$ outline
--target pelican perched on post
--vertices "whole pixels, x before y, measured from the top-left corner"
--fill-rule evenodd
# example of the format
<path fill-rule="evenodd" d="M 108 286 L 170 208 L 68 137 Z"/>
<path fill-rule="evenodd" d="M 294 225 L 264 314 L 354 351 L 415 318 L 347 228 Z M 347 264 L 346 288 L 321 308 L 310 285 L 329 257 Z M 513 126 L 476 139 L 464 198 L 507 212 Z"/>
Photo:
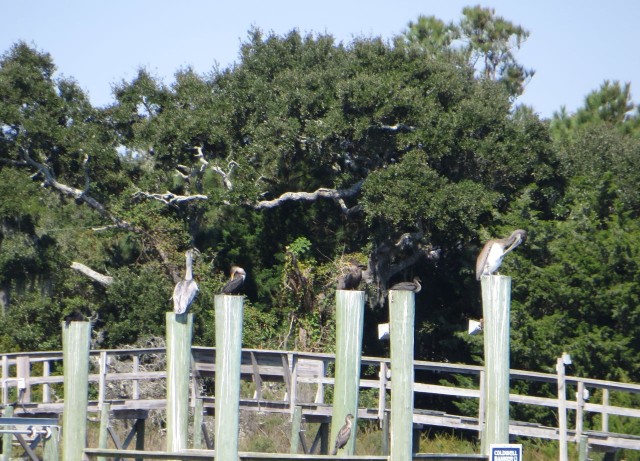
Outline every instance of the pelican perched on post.
<path fill-rule="evenodd" d="M 500 266 L 505 255 L 514 249 L 526 239 L 526 231 L 519 229 L 513 232 L 508 238 L 498 239 L 491 239 L 486 243 L 478 257 L 476 265 L 476 279 L 480 280 L 483 275 L 490 275 L 496 272 Z"/>
<path fill-rule="evenodd" d="M 346 273 L 342 274 L 338 279 L 337 290 L 357 290 L 359 286 L 362 279 L 362 267 L 359 262 L 354 259 L 351 259 L 348 264 L 347 268 Z"/>
<path fill-rule="evenodd" d="M 332 454 L 336 456 L 338 449 L 342 448 L 346 445 L 349 440 L 351 436 L 352 426 L 352 422 L 355 417 L 351 414 L 347 414 L 345 418 L 345 424 L 341 428 L 338 433 L 336 439 L 334 450 Z"/>
<path fill-rule="evenodd" d="M 421 284 L 421 280 L 418 276 L 414 276 L 413 281 L 405 282 L 400 282 L 392 286 L 389 290 L 410 291 L 416 293 L 420 292 L 422 287 Z"/>
<path fill-rule="evenodd" d="M 241 293 L 246 277 L 246 273 L 244 269 L 238 266 L 233 266 L 231 269 L 231 276 L 230 280 L 226 283 L 222 290 L 222 294 L 233 295 L 238 295 Z"/>
<path fill-rule="evenodd" d="M 174 313 L 178 314 L 182 314 L 186 312 L 188 308 L 195 298 L 198 292 L 199 288 L 192 275 L 193 251 L 189 249 L 186 253 L 186 266 L 184 279 L 176 284 L 173 294 Z"/>

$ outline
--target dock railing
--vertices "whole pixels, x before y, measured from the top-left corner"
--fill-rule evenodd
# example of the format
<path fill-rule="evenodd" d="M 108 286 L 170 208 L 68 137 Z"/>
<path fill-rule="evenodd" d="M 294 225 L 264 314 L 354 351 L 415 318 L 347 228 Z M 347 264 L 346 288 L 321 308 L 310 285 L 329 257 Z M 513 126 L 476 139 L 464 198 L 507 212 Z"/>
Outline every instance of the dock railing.
<path fill-rule="evenodd" d="M 604 449 L 617 448 L 640 449 L 640 435 L 616 433 L 610 430 L 611 417 L 640 418 L 640 408 L 612 404 L 616 393 L 640 394 L 640 385 L 547 373 L 511 369 L 510 374 L 511 389 L 509 397 L 511 406 L 526 405 L 548 408 L 556 413 L 565 409 L 569 427 L 543 426 L 533 421 L 510 421 L 509 429 L 510 435 L 560 440 L 563 435 L 568 441 L 578 443 L 585 435 L 590 445 Z M 241 400 L 241 410 L 288 413 L 292 415 L 296 406 L 300 406 L 307 421 L 326 421 L 331 415 L 331 406 L 325 402 L 327 388 L 333 386 L 333 355 L 287 351 L 242 349 L 241 378 L 246 382 Z M 97 412 L 107 401 L 114 413 L 120 412 L 124 414 L 165 408 L 166 360 L 164 347 L 135 349 L 95 350 L 90 353 L 89 381 L 90 385 L 89 412 Z M 453 413 L 454 405 L 447 405 L 448 411 L 425 407 L 424 403 L 434 400 L 456 402 L 467 399 L 476 400 L 478 408 L 482 409 L 483 367 L 474 365 L 420 361 L 414 361 L 415 381 L 414 387 L 416 407 L 413 418 L 414 425 L 449 427 L 481 432 L 482 428 L 481 410 L 475 415 Z M 63 405 L 62 351 L 0 354 L 0 403 L 2 407 L 15 403 L 15 416 L 61 414 Z M 388 358 L 362 357 L 360 389 L 376 389 L 378 404 L 371 408 L 358 408 L 358 418 L 383 421 L 388 410 L 389 392 L 393 384 Z M 213 386 L 215 367 L 215 348 L 192 347 L 192 378 L 190 406 L 200 399 L 205 412 L 211 415 L 214 405 Z M 514 392 L 516 381 L 546 384 L 546 395 L 523 395 Z M 566 389 L 565 399 L 549 395 L 549 389 Z M 464 377 L 471 385 L 456 385 L 456 376 Z"/>

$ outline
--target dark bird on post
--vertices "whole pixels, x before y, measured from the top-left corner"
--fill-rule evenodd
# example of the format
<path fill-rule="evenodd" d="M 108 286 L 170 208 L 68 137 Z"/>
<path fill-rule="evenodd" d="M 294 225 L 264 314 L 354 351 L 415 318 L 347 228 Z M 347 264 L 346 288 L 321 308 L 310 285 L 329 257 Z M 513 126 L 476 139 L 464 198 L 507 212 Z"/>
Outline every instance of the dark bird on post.
<path fill-rule="evenodd" d="M 345 273 L 339 277 L 338 281 L 337 290 L 357 290 L 359 286 L 362 279 L 362 267 L 355 259 L 349 260 L 348 266 Z"/>
<path fill-rule="evenodd" d="M 394 285 L 389 290 L 408 291 L 412 291 L 416 293 L 420 292 L 422 287 L 421 284 L 421 280 L 418 276 L 414 276 L 413 281 L 407 282 L 401 282 Z"/>
<path fill-rule="evenodd" d="M 480 280 L 483 275 L 490 275 L 496 272 L 500 266 L 505 255 L 514 249 L 526 239 L 526 231 L 519 229 L 513 232 L 508 238 L 498 239 L 491 239 L 486 243 L 478 257 L 476 265 L 476 279 Z"/>
<path fill-rule="evenodd" d="M 86 321 L 87 319 L 88 318 L 79 311 L 77 309 L 72 312 L 64 316 L 64 320 L 66 325 L 68 326 L 72 321 Z"/>
<path fill-rule="evenodd" d="M 193 251 L 189 249 L 186 253 L 186 266 L 184 279 L 176 284 L 173 294 L 174 312 L 177 314 L 182 314 L 186 312 L 188 308 L 195 298 L 198 292 L 199 288 L 192 275 Z"/>
<path fill-rule="evenodd" d="M 346 445 L 349 440 L 351 436 L 352 427 L 352 423 L 354 416 L 351 414 L 347 414 L 345 418 L 345 424 L 341 428 L 338 433 L 335 444 L 333 455 L 336 455 L 338 450 L 342 448 Z"/>
<path fill-rule="evenodd" d="M 233 266 L 231 269 L 231 278 L 223 288 L 222 291 L 223 294 L 232 295 L 240 295 L 246 278 L 246 274 L 245 270 L 238 266 Z"/>

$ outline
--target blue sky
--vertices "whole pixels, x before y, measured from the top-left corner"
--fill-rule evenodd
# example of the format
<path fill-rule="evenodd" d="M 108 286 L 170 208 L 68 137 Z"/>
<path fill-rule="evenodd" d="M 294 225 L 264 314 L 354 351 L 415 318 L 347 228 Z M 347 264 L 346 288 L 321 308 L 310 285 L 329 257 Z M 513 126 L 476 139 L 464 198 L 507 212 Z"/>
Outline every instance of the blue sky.
<path fill-rule="evenodd" d="M 637 29 L 640 16 L 640 3 L 636 0 L 613 0 L 606 2 L 591 0 L 543 0 L 529 1 L 507 0 L 393 0 L 343 1 L 329 0 L 310 2 L 285 0 L 220 2 L 213 1 L 121 0 L 96 1 L 78 0 L 49 1 L 22 0 L 4 3 L 2 7 L 3 20 L 0 29 L 0 52 L 5 53 L 17 40 L 24 40 L 41 50 L 51 53 L 61 75 L 74 78 L 88 93 L 94 105 L 102 106 L 112 102 L 111 87 L 113 83 L 131 79 L 139 67 L 145 67 L 169 85 L 179 67 L 191 66 L 199 73 L 207 73 L 217 65 L 226 67 L 237 59 L 240 45 L 252 26 L 282 35 L 295 28 L 303 32 L 329 33 L 344 44 L 359 36 L 377 36 L 388 38 L 400 33 L 421 14 L 435 16 L 446 21 L 459 20 L 463 6 L 478 4 L 495 8 L 497 14 L 528 29 L 532 35 L 517 53 L 517 60 L 537 72 L 518 102 L 530 105 L 543 117 L 549 117 L 563 105 L 571 113 L 583 104 L 584 97 L 606 79 L 630 82 L 634 101 L 640 102 L 640 60 L 637 53 Z"/>

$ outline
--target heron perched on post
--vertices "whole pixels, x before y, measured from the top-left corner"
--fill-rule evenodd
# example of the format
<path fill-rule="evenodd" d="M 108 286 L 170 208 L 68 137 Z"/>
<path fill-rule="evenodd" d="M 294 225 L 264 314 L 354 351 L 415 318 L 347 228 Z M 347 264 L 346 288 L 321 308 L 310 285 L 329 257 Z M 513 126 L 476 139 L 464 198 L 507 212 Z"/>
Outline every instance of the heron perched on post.
<path fill-rule="evenodd" d="M 338 433 L 336 439 L 333 455 L 336 455 L 338 450 L 344 447 L 350 439 L 352 430 L 352 422 L 355 417 L 351 414 L 347 414 L 345 418 L 345 424 L 341 428 Z"/>
<path fill-rule="evenodd" d="M 508 238 L 498 239 L 492 239 L 487 241 L 478 257 L 476 265 L 476 279 L 480 280 L 483 275 L 490 275 L 496 272 L 500 266 L 505 255 L 514 249 L 526 239 L 526 231 L 519 229 L 513 232 Z"/>
<path fill-rule="evenodd" d="M 174 311 L 177 314 L 181 314 L 185 313 L 197 295 L 199 288 L 192 275 L 193 250 L 188 250 L 186 253 L 186 266 L 184 279 L 177 283 L 174 289 L 173 295 Z"/>
<path fill-rule="evenodd" d="M 414 276 L 413 281 L 405 282 L 400 282 L 392 286 L 389 290 L 408 291 L 412 291 L 416 293 L 420 292 L 422 287 L 421 284 L 421 280 L 418 276 Z"/>
<path fill-rule="evenodd" d="M 346 269 L 346 273 L 342 274 L 338 279 L 337 290 L 357 290 L 362 279 L 362 267 L 360 263 L 355 259 L 351 259 L 348 264 Z"/>
<path fill-rule="evenodd" d="M 233 295 L 237 295 L 241 294 L 242 288 L 244 284 L 246 277 L 246 273 L 244 269 L 238 266 L 233 266 L 231 269 L 231 278 L 225 285 L 222 290 L 222 294 Z"/>

